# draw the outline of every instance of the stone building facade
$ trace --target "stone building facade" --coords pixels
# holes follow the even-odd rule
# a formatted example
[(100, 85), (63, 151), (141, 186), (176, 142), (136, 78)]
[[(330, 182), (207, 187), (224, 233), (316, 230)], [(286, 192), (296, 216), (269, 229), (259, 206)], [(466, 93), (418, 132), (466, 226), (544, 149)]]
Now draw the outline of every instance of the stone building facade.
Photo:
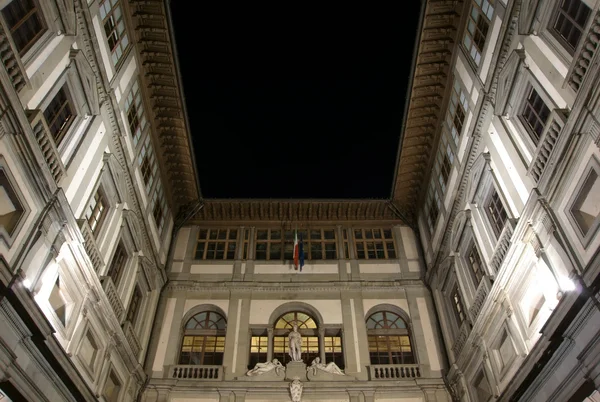
[[(0, 400), (137, 402), (284, 401), (300, 398), (305, 401), (598, 401), (600, 350), (599, 256), (600, 164), (598, 33), (599, 0), (423, 0), (392, 194), (388, 200), (204, 200), (197, 179), (167, 0), (0, 0), (0, 315)], [(296, 324), (304, 342), (301, 362), (289, 361), (287, 335)], [(292, 266), (291, 253), (296, 232), (302, 240), (306, 262), (301, 272)], [(254, 376), (246, 375), (254, 366), (277, 358), (285, 368)], [(310, 368), (317, 357), (342, 369), (343, 375)]]

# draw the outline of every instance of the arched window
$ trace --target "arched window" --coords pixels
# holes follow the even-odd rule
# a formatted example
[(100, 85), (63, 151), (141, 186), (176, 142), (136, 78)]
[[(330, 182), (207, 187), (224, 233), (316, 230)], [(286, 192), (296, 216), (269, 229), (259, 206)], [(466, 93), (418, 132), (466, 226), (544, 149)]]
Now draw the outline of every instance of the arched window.
[(288, 353), (288, 334), (293, 328), (294, 323), (298, 326), (298, 331), (302, 336), (302, 360), (305, 362), (311, 362), (315, 357), (319, 357), (319, 341), (316, 321), (306, 313), (296, 311), (283, 314), (280, 318), (275, 321), (273, 336), (273, 358), (277, 358), (283, 365), (292, 360)]
[(410, 336), (407, 324), (398, 314), (388, 311), (376, 312), (369, 316), (366, 322), (368, 338), (370, 361), (372, 365), (383, 364), (414, 364), (415, 360), (411, 345)]
[(188, 320), (185, 325), (180, 355), (179, 360), (179, 364), (194, 365), (222, 365), (225, 344), (226, 322), (225, 318), (220, 314), (213, 311), (204, 311), (195, 315)]

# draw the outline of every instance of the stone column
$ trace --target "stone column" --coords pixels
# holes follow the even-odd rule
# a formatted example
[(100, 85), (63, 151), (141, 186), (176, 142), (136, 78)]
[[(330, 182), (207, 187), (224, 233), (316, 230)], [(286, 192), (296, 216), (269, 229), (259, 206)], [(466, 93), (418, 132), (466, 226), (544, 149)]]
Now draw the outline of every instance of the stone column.
[(244, 232), (246, 230), (243, 226), (238, 228), (238, 233), (236, 241), (236, 246), (235, 259), (233, 269), (233, 281), (241, 281), (243, 277), (241, 270), (241, 267), (243, 263)]
[(365, 402), (375, 402), (375, 396), (374, 398), (375, 392), (376, 391), (363, 391), (364, 401)]
[(232, 399), (233, 393), (232, 391), (224, 390), (219, 390), (219, 402), (233, 402)]
[(338, 270), (339, 278), (342, 282), (348, 280), (348, 275), (346, 267), (348, 261), (345, 256), (344, 248), (344, 244), (343, 231), (342, 225), (336, 225), (336, 237), (337, 239), (336, 244), (338, 252)]
[(268, 347), (267, 356), (267, 361), (271, 361), (273, 358), (273, 343), (274, 341), (273, 328), (271, 327), (267, 329), (268, 338), (268, 342), (267, 347)]
[[(324, 341), (325, 335), (325, 330), (323, 327), (319, 327), (321, 328), (318, 328), (319, 350), (319, 355), (322, 363), (326, 363), (325, 358), (325, 345)], [(307, 362), (307, 364), (313, 363), (311, 362)]]
[(360, 391), (348, 391), (349, 399), (350, 402), (360, 402)]

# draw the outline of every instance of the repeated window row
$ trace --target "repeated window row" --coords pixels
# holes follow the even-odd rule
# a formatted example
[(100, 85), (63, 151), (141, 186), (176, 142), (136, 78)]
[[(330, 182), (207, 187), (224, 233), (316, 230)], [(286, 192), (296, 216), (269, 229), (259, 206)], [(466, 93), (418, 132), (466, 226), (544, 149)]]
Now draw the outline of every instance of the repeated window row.
[[(394, 239), (391, 229), (371, 228), (343, 229), (341, 242), (343, 250), (338, 250), (338, 237), (335, 229), (284, 230), (278, 229), (256, 229), (254, 237), (254, 259), (259, 260), (268, 260), (279, 261), (292, 259), (296, 234), (301, 243), (305, 259), (310, 260), (334, 260), (340, 258), (349, 258), (349, 249), (348, 242), (352, 241), (356, 251), (356, 259), (396, 259), (396, 253)], [(237, 258), (238, 234), (243, 233), (243, 238), (239, 239), (239, 244), (243, 245), (243, 259), (248, 259), (249, 230), (224, 229), (201, 229), (198, 235), (195, 253), (195, 259), (220, 259), (229, 260)]]
[[(271, 330), (254, 328), (251, 335), (248, 359), (248, 369), (252, 368), (258, 363), (276, 358), (284, 365), (291, 361), (288, 351), (288, 335), (295, 324), (302, 337), (302, 361), (311, 362), (314, 358), (324, 356), (326, 362), (335, 362), (342, 370), (346, 365), (344, 355), (341, 328), (326, 328), (321, 336), (316, 320), (306, 312), (292, 311), (284, 314), (276, 320)], [(227, 323), (223, 315), (214, 311), (202, 311), (189, 319), (184, 325), (178, 363), (188, 365), (222, 365), (225, 351)], [(371, 364), (415, 364), (416, 360), (413, 350), (410, 331), (406, 321), (397, 313), (389, 311), (378, 311), (369, 316), (366, 321), (368, 347)]]

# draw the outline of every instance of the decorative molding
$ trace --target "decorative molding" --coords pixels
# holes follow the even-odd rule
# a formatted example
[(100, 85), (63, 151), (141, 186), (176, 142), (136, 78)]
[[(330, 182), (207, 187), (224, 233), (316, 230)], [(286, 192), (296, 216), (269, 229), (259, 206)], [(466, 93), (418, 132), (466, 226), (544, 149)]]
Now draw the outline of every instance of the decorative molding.
[(480, 182), (486, 168), (491, 170), (490, 163), (491, 158), (489, 152), (485, 152), (478, 155), (473, 164), (468, 175), (468, 180), (467, 203), (473, 203), (478, 190)]
[(451, 252), (455, 252), (458, 250), (461, 237), (464, 229), (468, 224), (471, 218), (471, 210), (463, 210), (458, 213), (453, 224), (451, 233), (450, 248)]
[(518, 33), (522, 35), (527, 35), (532, 33), (533, 22), (537, 12), (539, 0), (524, 0), (521, 7), (521, 11), (519, 14), (518, 29)]
[(87, 103), (90, 109), (90, 113), (93, 115), (98, 115), (100, 111), (99, 102), (98, 86), (96, 81), (96, 77), (92, 68), (88, 60), (85, 56), (83, 51), (79, 49), (71, 49), (69, 56), (71, 61), (70, 67), (75, 66), (84, 91)]
[(58, 9), (65, 35), (76, 35), (77, 31), (77, 25), (76, 12), (75, 7), (74, 0), (54, 0)]

